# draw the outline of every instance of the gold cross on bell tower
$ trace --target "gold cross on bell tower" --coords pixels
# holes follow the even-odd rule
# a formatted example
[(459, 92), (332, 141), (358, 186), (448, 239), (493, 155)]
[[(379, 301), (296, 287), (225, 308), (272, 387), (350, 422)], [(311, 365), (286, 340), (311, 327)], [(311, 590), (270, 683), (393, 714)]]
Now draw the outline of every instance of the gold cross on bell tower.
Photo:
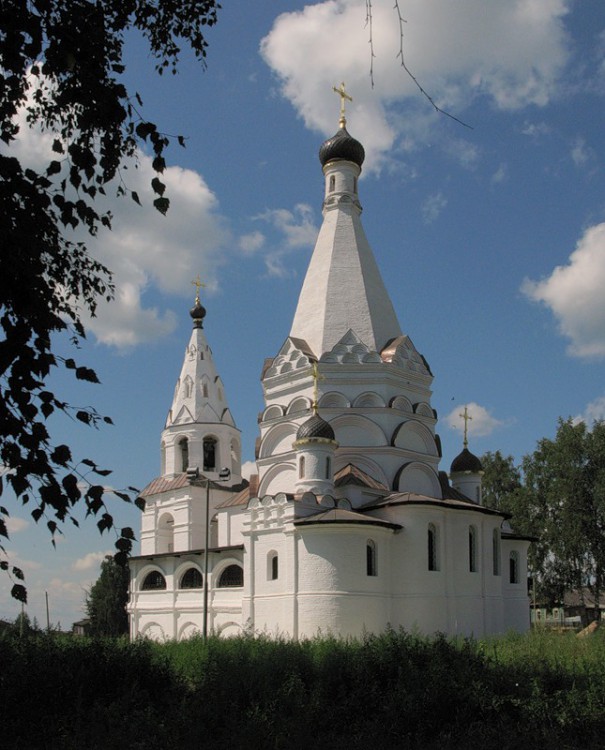
[(195, 304), (198, 305), (200, 304), (200, 300), (199, 293), (200, 287), (204, 287), (205, 289), (206, 285), (202, 281), (201, 283), (199, 272), (195, 280), (191, 281), (191, 284), (195, 286), (196, 288), (196, 293)]
[(340, 115), (339, 124), (341, 128), (345, 127), (346, 123), (345, 110), (345, 102), (347, 101), (352, 102), (353, 100), (351, 96), (345, 92), (345, 85), (343, 81), (340, 87), (333, 86), (333, 91), (340, 96)]
[(464, 439), (463, 444), (464, 448), (468, 448), (468, 421), (473, 419), (468, 413), (468, 408), (465, 404), (464, 408), (464, 412), (458, 415), (464, 419)]
[(312, 366), (313, 388), (313, 396), (312, 409), (314, 414), (317, 414), (318, 408), (318, 380), (324, 380), (324, 376), (320, 375), (317, 362), (315, 361)]

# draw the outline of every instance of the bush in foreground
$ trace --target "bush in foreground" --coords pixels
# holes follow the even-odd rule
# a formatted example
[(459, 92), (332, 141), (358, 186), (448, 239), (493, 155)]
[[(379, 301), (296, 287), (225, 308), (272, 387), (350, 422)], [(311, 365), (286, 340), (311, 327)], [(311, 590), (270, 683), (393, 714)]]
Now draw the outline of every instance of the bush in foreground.
[(599, 633), (587, 640), (541, 633), (484, 641), (433, 639), (393, 631), (357, 641), (323, 638), (299, 642), (270, 640), (263, 637), (166, 643), (37, 638), (0, 640), (0, 699), (3, 710), (2, 743), (17, 750), (89, 748), (103, 750), (118, 748), (158, 750), (308, 748), (423, 748), (510, 748), (545, 742), (564, 748), (599, 746), (605, 733), (605, 638)]

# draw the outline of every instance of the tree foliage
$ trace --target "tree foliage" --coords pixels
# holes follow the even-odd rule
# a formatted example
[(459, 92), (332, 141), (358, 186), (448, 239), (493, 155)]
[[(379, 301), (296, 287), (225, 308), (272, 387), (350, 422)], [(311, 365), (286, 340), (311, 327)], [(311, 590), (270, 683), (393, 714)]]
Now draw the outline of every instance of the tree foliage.
[(129, 574), (128, 566), (118, 563), (113, 556), (106, 556), (101, 565), (101, 572), (98, 579), (92, 586), (86, 597), (86, 610), (91, 622), (90, 627), (90, 634), (94, 636), (101, 636), (116, 637), (128, 633), (128, 617), (126, 611), (126, 607), (128, 600)]
[(482, 499), (485, 506), (499, 510), (509, 510), (506, 506), (511, 504), (511, 496), (521, 488), (521, 473), (514, 463), (514, 459), (511, 455), (504, 457), (499, 450), (494, 453), (488, 452), (482, 456), (481, 461), (484, 474), (482, 480)]
[(531, 545), (529, 564), (536, 578), (538, 593), (553, 605), (562, 602), (565, 590), (591, 591), (597, 600), (602, 596), (605, 585), (605, 422), (595, 422), (590, 430), (584, 422), (575, 423), (569, 419), (559, 421), (555, 438), (540, 440), (535, 451), (523, 458), (520, 471), (514, 464), (511, 456), (504, 460), (498, 453), (484, 455), (484, 497), (496, 507), (512, 513), (515, 530), (534, 536), (538, 540)]
[[(111, 273), (89, 254), (85, 244), (69, 239), (69, 231), (81, 227), (94, 236), (100, 227), (111, 227), (111, 216), (95, 209), (95, 198), (109, 190), (141, 200), (122, 180), (120, 168), (144, 146), (153, 152), (155, 207), (164, 214), (169, 205), (161, 179), (169, 138), (141, 115), (142, 101), (136, 92), (128, 92), (123, 80), (125, 38), (134, 29), (146, 39), (158, 72), (175, 72), (183, 43), (204, 63), (206, 52), (205, 29), (216, 22), (216, 0), (27, 0), (0, 1), (0, 233), (4, 245), (0, 260), (0, 461), (4, 469), (0, 493), (6, 495), (7, 485), (37, 521), (45, 521), (53, 538), (67, 519), (77, 525), (73, 507), (83, 503), (103, 533), (115, 525), (106, 505), (103, 486), (88, 481), (89, 472), (103, 478), (110, 473), (88, 459), (78, 461), (69, 445), (53, 443), (47, 420), (56, 412), (93, 427), (112, 421), (89, 407), (75, 407), (49, 389), (46, 382), (56, 367), (69, 370), (79, 380), (99, 382), (94, 371), (73, 359), (57, 355), (56, 335), (69, 336), (75, 347), (85, 336), (80, 310), (94, 315), (98, 299), (112, 297)], [(52, 155), (42, 169), (28, 168), (13, 155), (23, 128), (36, 128), (53, 135)], [(13, 597), (26, 601), (22, 571), (10, 566), (3, 546), (0, 567), (13, 578)], [(119, 532), (116, 544), (122, 562), (132, 547), (133, 531), (127, 527)], [(9, 511), (4, 503), (0, 507), (0, 536), (8, 537), (5, 519)], [(114, 493), (127, 502), (131, 500), (129, 492)]]

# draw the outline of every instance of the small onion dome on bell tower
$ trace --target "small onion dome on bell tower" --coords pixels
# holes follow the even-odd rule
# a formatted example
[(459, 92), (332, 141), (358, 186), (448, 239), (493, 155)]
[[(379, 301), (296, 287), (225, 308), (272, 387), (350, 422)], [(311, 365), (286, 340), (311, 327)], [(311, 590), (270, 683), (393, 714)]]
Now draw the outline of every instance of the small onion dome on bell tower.
[(297, 494), (312, 492), (319, 496), (333, 494), (334, 490), (334, 454), (338, 446), (333, 429), (330, 424), (315, 412), (299, 427), (292, 447), (296, 451), (297, 475), (295, 485)]
[(190, 311), (190, 315), (193, 320), (193, 328), (203, 328), (203, 320), (206, 314), (206, 310), (200, 302), (199, 291), (200, 287), (203, 285), (199, 278), (199, 273), (196, 280), (191, 283), (196, 286), (195, 306)]
[(452, 462), (450, 469), (450, 475), (453, 487), (473, 501), (479, 503), (481, 502), (481, 478), (484, 472), (479, 458), (477, 457), (468, 450), (468, 422), (473, 418), (468, 412), (468, 407), (464, 406), (464, 412), (460, 414), (464, 421), (464, 434), (463, 449), (461, 453), (456, 456)]
[(352, 97), (347, 94), (344, 83), (338, 88), (333, 86), (333, 91), (340, 96), (341, 103), (340, 110), (339, 129), (337, 133), (322, 144), (319, 151), (319, 157), (322, 167), (331, 161), (346, 160), (354, 163), (361, 169), (365, 156), (365, 152), (362, 144), (350, 135), (346, 128), (345, 105), (346, 101), (352, 102)]
[(452, 462), (450, 470), (451, 473), (461, 472), (470, 473), (479, 473), (483, 471), (481, 462), (479, 458), (473, 454), (465, 447), (461, 453), (456, 456)]
[(319, 153), (319, 157), (322, 167), (326, 165), (329, 161), (343, 160), (351, 161), (361, 168), (365, 157), (365, 151), (361, 143), (351, 136), (348, 132), (345, 125), (341, 122), (339, 131), (333, 136), (324, 142), (320, 148)]
[(296, 436), (296, 442), (307, 440), (326, 440), (335, 441), (335, 434), (331, 425), (318, 414), (316, 412), (299, 427)]
[(453, 459), (450, 469), (450, 476), (453, 487), (474, 502), (481, 503), (482, 482), (483, 470), (482, 465), (478, 457), (471, 453), (465, 445), (461, 453)]

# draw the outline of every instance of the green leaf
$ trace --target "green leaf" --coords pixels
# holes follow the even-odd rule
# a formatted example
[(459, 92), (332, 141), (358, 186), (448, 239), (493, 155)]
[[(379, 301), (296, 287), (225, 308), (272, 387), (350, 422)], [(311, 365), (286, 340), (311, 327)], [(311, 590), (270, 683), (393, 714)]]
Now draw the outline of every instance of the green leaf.
[(160, 181), (158, 177), (154, 177), (151, 182), (151, 186), (155, 193), (161, 196), (163, 195), (166, 189), (165, 184)]
[(142, 205), (137, 192), (135, 191), (131, 191), (131, 197), (138, 205)]
[(162, 173), (165, 169), (166, 165), (165, 161), (163, 157), (158, 154), (153, 160), (152, 164), (152, 168), (157, 172)]
[(51, 454), (50, 458), (54, 462), (62, 466), (66, 466), (71, 459), (72, 458), (70, 448), (66, 445), (58, 445)]
[(26, 590), (24, 586), (20, 584), (14, 584), (11, 590), (11, 594), (12, 598), (16, 599), (16, 600), (26, 604), (27, 602), (27, 594)]
[(169, 199), (161, 197), (154, 200), (153, 205), (161, 214), (166, 215), (170, 204)]
[(75, 374), (77, 379), (82, 380), (89, 382), (96, 383), (100, 383), (100, 382), (94, 370), (93, 369), (82, 366), (76, 368)]
[(46, 174), (49, 176), (59, 173), (61, 170), (61, 162), (54, 160), (49, 163), (49, 166), (47, 167)]

